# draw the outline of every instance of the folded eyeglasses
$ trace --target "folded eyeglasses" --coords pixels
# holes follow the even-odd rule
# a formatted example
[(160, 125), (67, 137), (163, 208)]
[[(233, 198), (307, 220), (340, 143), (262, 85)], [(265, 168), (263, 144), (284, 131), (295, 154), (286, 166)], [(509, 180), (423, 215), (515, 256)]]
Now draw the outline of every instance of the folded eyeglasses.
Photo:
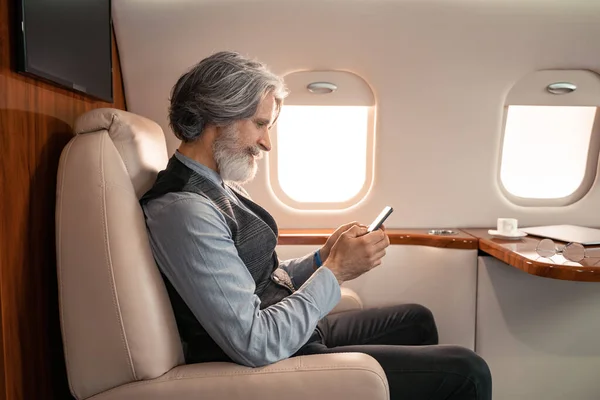
[(551, 239), (544, 238), (536, 245), (536, 251), (538, 255), (544, 258), (549, 258), (555, 255), (562, 255), (566, 260), (574, 262), (580, 262), (587, 258), (593, 258), (600, 257), (600, 254), (594, 256), (590, 255), (590, 249), (586, 249), (582, 244), (578, 243), (570, 242), (561, 247), (557, 246)]

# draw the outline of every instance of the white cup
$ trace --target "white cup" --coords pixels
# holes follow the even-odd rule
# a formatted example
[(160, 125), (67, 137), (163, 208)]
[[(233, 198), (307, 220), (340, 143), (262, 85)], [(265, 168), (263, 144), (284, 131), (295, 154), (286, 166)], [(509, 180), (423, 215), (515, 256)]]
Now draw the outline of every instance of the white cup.
[(515, 236), (518, 232), (518, 220), (513, 218), (497, 218), (497, 230), (499, 234), (509, 236)]

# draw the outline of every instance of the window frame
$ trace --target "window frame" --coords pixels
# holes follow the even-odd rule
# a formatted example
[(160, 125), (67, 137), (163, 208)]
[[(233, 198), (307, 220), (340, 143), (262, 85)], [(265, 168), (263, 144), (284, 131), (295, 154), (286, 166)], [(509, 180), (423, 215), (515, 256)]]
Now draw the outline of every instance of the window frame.
[[(575, 70), (546, 70), (535, 72), (526, 76), (515, 84), (508, 93), (503, 109), (501, 128), (501, 132), (499, 136), (496, 178), (497, 184), (504, 197), (513, 204), (525, 207), (563, 207), (577, 202), (584, 198), (591, 190), (598, 175), (600, 150), (600, 76), (591, 71)], [(563, 197), (546, 199), (523, 197), (511, 193), (505, 186), (501, 174), (509, 106), (587, 106), (596, 107), (596, 111), (589, 143), (587, 154), (586, 168), (579, 187), (569, 195)], [(560, 95), (553, 95), (546, 91), (546, 87), (553, 82), (574, 82), (577, 86), (576, 92)]]
[[(363, 78), (353, 73), (346, 71), (296, 71), (283, 76), (290, 91), (290, 94), (283, 104), (293, 106), (368, 106), (366, 141), (366, 152), (365, 179), (361, 188), (353, 197), (344, 201), (330, 202), (302, 202), (292, 199), (283, 189), (280, 184), (277, 161), (278, 155), (278, 148), (277, 144), (279, 132), (277, 122), (271, 130), (271, 139), (272, 149), (267, 155), (267, 177), (268, 185), (276, 199), (285, 206), (297, 211), (327, 211), (331, 212), (348, 210), (359, 205), (367, 198), (373, 187), (375, 170), (375, 149), (377, 125), (377, 105), (373, 91)], [(334, 96), (319, 94), (307, 94), (306, 87), (310, 82), (333, 82), (339, 87)], [(322, 178), (335, 177), (330, 171), (323, 171)], [(305, 162), (314, 162), (308, 158)]]

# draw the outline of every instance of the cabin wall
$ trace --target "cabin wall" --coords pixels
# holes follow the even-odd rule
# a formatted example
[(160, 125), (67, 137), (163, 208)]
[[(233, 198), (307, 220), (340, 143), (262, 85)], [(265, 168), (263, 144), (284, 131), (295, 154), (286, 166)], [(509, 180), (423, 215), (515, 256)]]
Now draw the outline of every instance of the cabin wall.
[[(388, 204), (395, 210), (386, 223), (387, 228), (495, 227), (497, 217), (516, 217), (521, 226), (563, 224), (600, 225), (600, 186), (596, 183), (582, 199), (568, 206), (522, 206), (510, 201), (502, 192), (499, 180), (505, 103), (513, 85), (535, 71), (573, 69), (600, 72), (600, 3), (596, 1), (478, 0), (443, 1), (383, 0), (364, 1), (350, 0), (269, 0), (251, 1), (229, 0), (187, 0), (161, 1), (129, 0), (114, 2), (113, 15), (119, 46), (124, 56), (122, 62), (129, 110), (159, 122), (165, 131), (171, 153), (179, 143), (170, 131), (167, 119), (169, 92), (181, 74), (205, 57), (219, 50), (234, 50), (267, 63), (274, 72), (284, 75), (294, 71), (342, 70), (352, 72), (364, 79), (372, 90), (377, 106), (373, 187), (361, 202), (350, 208), (333, 212), (295, 210), (276, 197), (270, 183), (269, 164), (273, 151), (261, 161), (256, 179), (247, 185), (248, 193), (274, 216), (281, 228), (333, 228), (354, 219), (367, 224)], [(334, 180), (344, 173), (344, 164), (337, 168), (323, 169), (321, 180)], [(306, 164), (319, 164), (319, 160), (310, 152), (305, 153)], [(322, 145), (317, 139), (311, 144), (316, 148)]]
[(597, 282), (578, 282), (553, 279), (531, 275), (489, 256), (483, 256), (478, 258), (476, 350), (488, 363), (494, 380), (494, 399), (519, 400), (531, 399), (556, 400), (590, 400), (600, 398), (600, 383), (597, 376), (600, 366), (600, 348), (598, 344), (598, 332), (600, 328), (600, 293)]
[(0, 316), (0, 399), (12, 400), (31, 399), (70, 399), (60, 333), (56, 276), (54, 215), (55, 209), (56, 174), (61, 151), (72, 136), (72, 127), (76, 117), (88, 110), (101, 107), (126, 108), (116, 44), (113, 40), (114, 103), (101, 102), (16, 73), (15, 68), (16, 56), (14, 28), (15, 12), (13, 1), (0, 0)]
[[(414, 303), (424, 305), (432, 311), (437, 324), (440, 343), (458, 345), (475, 350), (476, 307), (477, 291), (477, 249), (453, 249), (413, 245), (391, 245), (387, 250), (381, 265), (353, 280), (343, 283), (343, 286), (353, 290), (360, 298), (365, 309), (399, 304)], [(281, 260), (303, 256), (314, 251), (319, 246), (309, 245), (279, 245), (276, 251)]]

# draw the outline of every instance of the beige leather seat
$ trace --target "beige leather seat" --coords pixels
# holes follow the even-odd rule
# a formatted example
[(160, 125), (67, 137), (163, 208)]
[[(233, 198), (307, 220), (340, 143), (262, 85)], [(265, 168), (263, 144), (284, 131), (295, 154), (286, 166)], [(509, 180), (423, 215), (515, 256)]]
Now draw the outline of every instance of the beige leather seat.
[[(258, 368), (251, 368), (231, 363), (209, 363), (184, 365), (181, 346), (170, 303), (161, 277), (152, 256), (138, 199), (152, 185), (157, 173), (167, 164), (167, 151), (162, 130), (155, 122), (128, 112), (112, 109), (98, 109), (80, 116), (75, 125), (76, 135), (63, 150), (58, 171), (56, 226), (61, 325), (69, 383), (72, 394), (79, 399), (238, 399), (259, 400), (356, 399), (382, 400), (390, 398), (385, 373), (375, 359), (365, 354), (349, 353), (296, 357)], [(335, 311), (361, 307), (360, 299), (347, 290), (346, 295)]]

